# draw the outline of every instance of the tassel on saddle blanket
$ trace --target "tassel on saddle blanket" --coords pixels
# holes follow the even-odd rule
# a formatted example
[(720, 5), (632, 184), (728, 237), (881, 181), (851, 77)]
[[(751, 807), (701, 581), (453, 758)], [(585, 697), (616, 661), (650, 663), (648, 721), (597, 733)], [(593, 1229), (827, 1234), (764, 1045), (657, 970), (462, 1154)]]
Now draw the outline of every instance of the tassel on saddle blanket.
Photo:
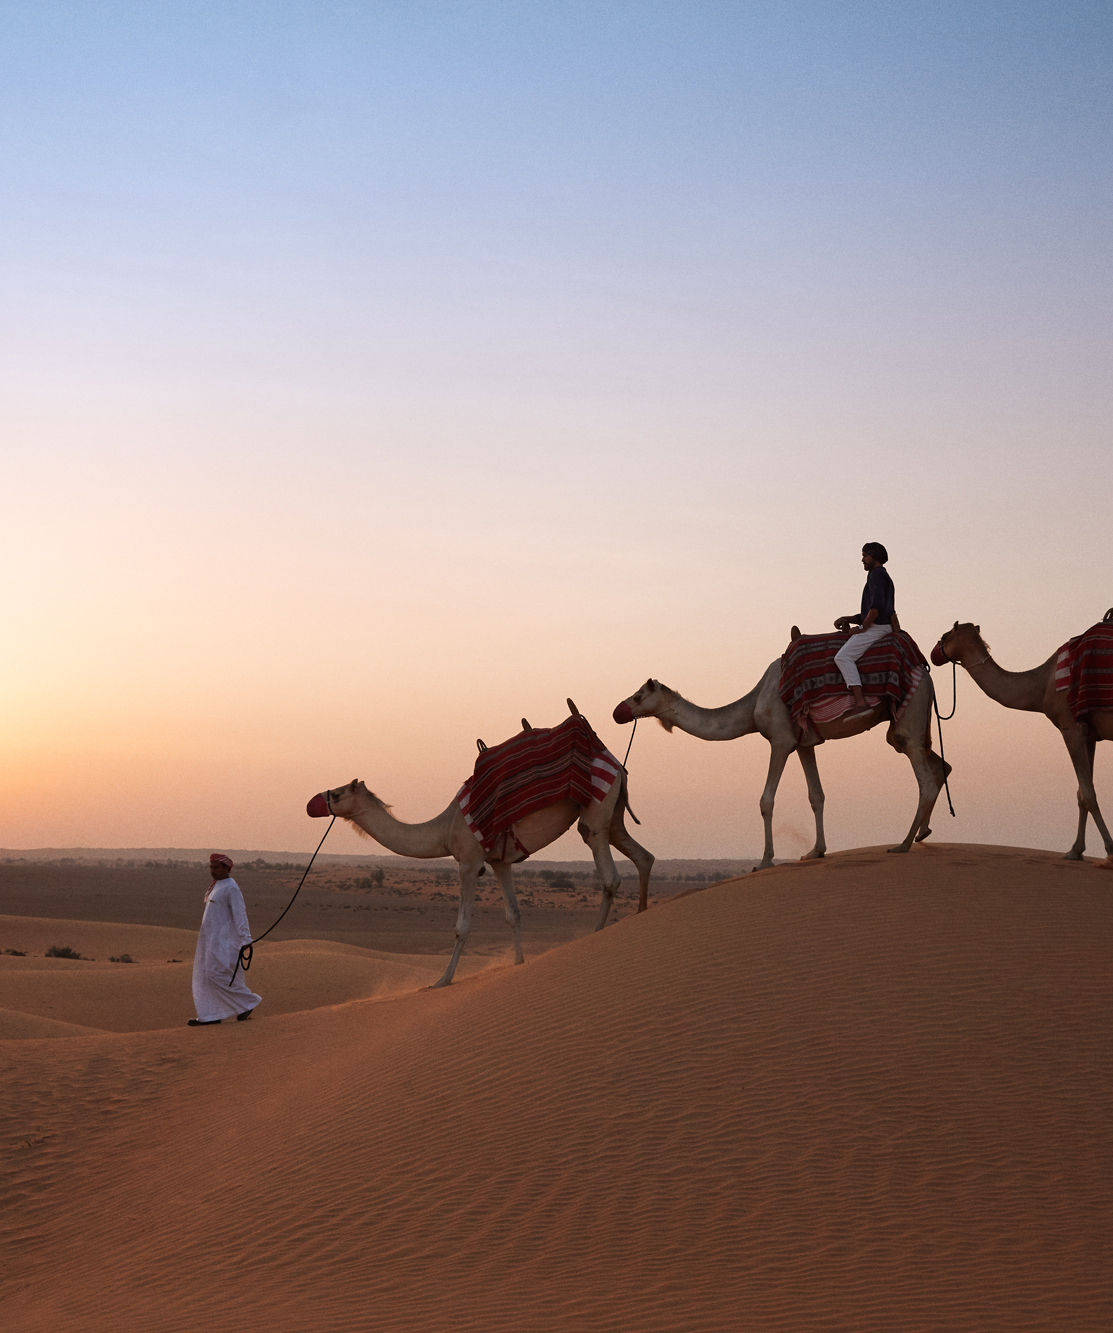
[(595, 734), (586, 720), (577, 714), (555, 728), (533, 728), (479, 754), (472, 774), (456, 796), (464, 818), (486, 852), (502, 857), (515, 848), (525, 852), (510, 831), (512, 825), (529, 814), (569, 798), (584, 807), (604, 798), (623, 768)]
[[(793, 641), (783, 655), (779, 692), (795, 723), (804, 730), (812, 719), (820, 723), (834, 721), (851, 708), (854, 700), (833, 658), (849, 638), (848, 634), (835, 632), (821, 635), (803, 635)], [(903, 631), (898, 631), (876, 642), (857, 662), (866, 701), (872, 708), (887, 701), (895, 721), (901, 717), (924, 674), (925, 659), (910, 635)]]
[(1055, 686), (1057, 691), (1068, 690), (1068, 705), (1073, 718), (1080, 719), (1093, 710), (1113, 709), (1113, 624), (1103, 621), (1091, 627), (1081, 635), (1068, 641), (1059, 651), (1055, 671)]

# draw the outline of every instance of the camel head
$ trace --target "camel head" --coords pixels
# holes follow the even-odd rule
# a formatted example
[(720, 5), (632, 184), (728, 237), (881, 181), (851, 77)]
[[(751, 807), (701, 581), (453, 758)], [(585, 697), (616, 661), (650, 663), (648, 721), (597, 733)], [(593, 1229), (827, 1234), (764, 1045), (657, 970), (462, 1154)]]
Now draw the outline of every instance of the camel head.
[(617, 705), (613, 712), (615, 722), (625, 724), (643, 717), (655, 717), (667, 731), (672, 731), (674, 723), (665, 715), (680, 697), (675, 691), (657, 681), (650, 678), (637, 692)]
[(356, 797), (360, 790), (367, 791), (361, 780), (354, 779), (348, 785), (318, 793), (306, 805), (307, 814), (314, 818), (334, 815), (344, 818), (350, 818), (354, 807)]
[(983, 661), (989, 657), (990, 651), (988, 646), (981, 637), (980, 626), (969, 623), (961, 624), (956, 620), (952, 629), (943, 634), (931, 652), (930, 657), (932, 663), (939, 667), (949, 661), (965, 665), (965, 658), (980, 656)]

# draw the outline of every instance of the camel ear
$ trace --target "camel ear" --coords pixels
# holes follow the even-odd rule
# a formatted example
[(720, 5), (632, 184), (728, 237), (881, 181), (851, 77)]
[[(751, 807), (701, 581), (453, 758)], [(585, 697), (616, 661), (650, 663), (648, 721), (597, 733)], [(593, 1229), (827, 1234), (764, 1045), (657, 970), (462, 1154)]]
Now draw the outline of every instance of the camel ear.
[(975, 632), (979, 634), (980, 636), (980, 625), (976, 625), (975, 628)]
[(654, 686), (654, 682), (652, 678), (648, 678), (643, 688), (647, 690), (652, 690)]
[(957, 631), (960, 623), (956, 620), (954, 623), (952, 632)]

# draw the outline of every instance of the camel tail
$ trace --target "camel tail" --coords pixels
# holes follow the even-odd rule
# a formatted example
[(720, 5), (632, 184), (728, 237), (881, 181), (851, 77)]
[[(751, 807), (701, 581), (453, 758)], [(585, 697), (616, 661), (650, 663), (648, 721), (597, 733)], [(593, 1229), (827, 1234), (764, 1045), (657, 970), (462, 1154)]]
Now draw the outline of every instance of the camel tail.
[(640, 826), (641, 822), (633, 811), (628, 799), (628, 783), (625, 774), (623, 775), (622, 798), (622, 803), (623, 807), (630, 815), (634, 823)]

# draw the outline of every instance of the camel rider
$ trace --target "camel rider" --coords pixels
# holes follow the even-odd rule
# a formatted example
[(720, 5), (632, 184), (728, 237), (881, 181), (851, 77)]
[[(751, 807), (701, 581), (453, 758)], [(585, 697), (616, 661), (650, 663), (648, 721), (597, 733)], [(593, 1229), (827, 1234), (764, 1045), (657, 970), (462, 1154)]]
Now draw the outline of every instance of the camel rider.
[(835, 663), (853, 694), (853, 711), (846, 717), (851, 718), (870, 711), (864, 697), (857, 661), (879, 640), (892, 632), (895, 612), (895, 591), (893, 582), (884, 567), (888, 558), (885, 546), (872, 541), (862, 548), (862, 563), (867, 575), (859, 615), (837, 617), (834, 623), (836, 629), (851, 636), (835, 656)]

